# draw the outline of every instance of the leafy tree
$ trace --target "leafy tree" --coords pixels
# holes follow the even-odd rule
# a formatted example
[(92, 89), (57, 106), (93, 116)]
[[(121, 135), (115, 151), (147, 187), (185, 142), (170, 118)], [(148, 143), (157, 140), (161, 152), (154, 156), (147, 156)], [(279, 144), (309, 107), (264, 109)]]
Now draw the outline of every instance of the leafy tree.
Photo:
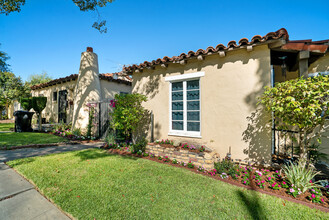
[(20, 77), (16, 77), (13, 73), (7, 72), (0, 72), (0, 106), (5, 106), (5, 107), (8, 113), (8, 108), (11, 103), (18, 98), (26, 96), (26, 89), (23, 85), (22, 81)]
[(293, 129), (299, 133), (299, 146), (300, 158), (306, 158), (312, 139), (317, 139), (319, 143), (321, 143), (320, 136), (324, 130), (325, 120), (329, 115), (329, 78), (325, 76), (316, 76), (318, 77), (303, 79), (305, 78), (296, 79), (276, 84), (274, 88), (267, 87), (261, 98), (259, 103), (263, 104), (268, 112), (273, 113), (275, 121), (276, 127), (280, 129)]
[[(128, 141), (131, 135), (131, 134), (135, 132), (138, 127), (147, 113), (147, 110), (142, 106), (142, 102), (147, 101), (147, 97), (141, 94), (133, 93), (135, 94), (119, 94), (115, 95), (115, 99), (111, 104), (114, 109), (112, 113), (110, 113), (112, 120), (113, 126), (112, 124), (113, 129), (121, 131), (125, 136)], [(134, 144), (136, 142), (133, 138)]]
[(42, 122), (41, 113), (46, 106), (47, 101), (47, 97), (33, 97), (31, 98), (32, 100), (32, 107), (37, 114), (39, 118), (39, 131), (43, 130), (42, 129)]
[(0, 72), (5, 72), (9, 71), (9, 64), (6, 63), (6, 62), (9, 58), (9, 57), (5, 52), (1, 51), (0, 52)]
[[(113, 0), (72, 0), (72, 1), (80, 10), (81, 11), (85, 12), (86, 11), (96, 11), (98, 15), (98, 19), (99, 21), (94, 22), (94, 23), (92, 27), (96, 29), (101, 33), (107, 33), (106, 22), (105, 20), (100, 21), (100, 15), (97, 8), (104, 7), (109, 3), (113, 3)], [(0, 0), (0, 14), (3, 14), (8, 15), (13, 12), (19, 12), (21, 11), (21, 7), (25, 4), (26, 0)]]
[(52, 80), (52, 78), (45, 72), (44, 72), (40, 74), (34, 74), (30, 75), (28, 79), (25, 83), (26, 85), (30, 87), (34, 85), (38, 85), (39, 84), (48, 82)]

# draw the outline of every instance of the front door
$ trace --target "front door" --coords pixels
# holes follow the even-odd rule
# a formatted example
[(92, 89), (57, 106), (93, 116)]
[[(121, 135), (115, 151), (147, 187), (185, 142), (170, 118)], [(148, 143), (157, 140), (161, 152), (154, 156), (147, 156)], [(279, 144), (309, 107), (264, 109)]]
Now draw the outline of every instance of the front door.
[(63, 91), (59, 91), (59, 95), (58, 110), (58, 122), (61, 123), (66, 123), (66, 116), (67, 100), (67, 90), (61, 90)]

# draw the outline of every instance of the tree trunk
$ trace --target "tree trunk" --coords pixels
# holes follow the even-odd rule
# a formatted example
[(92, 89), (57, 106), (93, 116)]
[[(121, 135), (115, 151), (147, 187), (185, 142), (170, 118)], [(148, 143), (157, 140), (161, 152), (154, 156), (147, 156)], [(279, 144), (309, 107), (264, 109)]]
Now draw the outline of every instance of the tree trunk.
[(42, 116), (40, 112), (39, 114), (39, 132), (43, 131), (42, 130)]
[(307, 159), (306, 141), (307, 135), (306, 136), (306, 131), (302, 131), (304, 132), (300, 132), (299, 145), (300, 150), (300, 154), (299, 157), (300, 155), (299, 161), (303, 163), (306, 163)]

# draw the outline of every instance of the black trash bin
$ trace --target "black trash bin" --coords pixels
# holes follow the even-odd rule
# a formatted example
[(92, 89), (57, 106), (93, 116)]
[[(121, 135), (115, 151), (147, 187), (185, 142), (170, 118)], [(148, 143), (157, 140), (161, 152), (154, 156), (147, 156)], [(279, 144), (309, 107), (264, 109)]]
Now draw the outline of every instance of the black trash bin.
[(13, 115), (15, 116), (15, 132), (29, 132), (33, 131), (32, 126), (31, 128), (31, 123), (32, 117), (34, 113), (34, 112), (25, 111), (21, 110), (17, 111), (15, 111)]

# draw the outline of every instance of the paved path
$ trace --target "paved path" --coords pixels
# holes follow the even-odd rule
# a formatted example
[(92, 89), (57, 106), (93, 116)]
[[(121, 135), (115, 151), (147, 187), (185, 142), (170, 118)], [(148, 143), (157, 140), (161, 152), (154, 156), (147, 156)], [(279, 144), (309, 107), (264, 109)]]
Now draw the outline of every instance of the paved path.
[(60, 153), (63, 152), (81, 150), (91, 148), (99, 147), (103, 145), (103, 142), (98, 142), (94, 143), (89, 143), (73, 145), (64, 145), (48, 147), (40, 148), (27, 148), (12, 150), (0, 150), (0, 162), (4, 162), (8, 161), (22, 158), (38, 156), (56, 153)]
[(63, 152), (69, 151), (80, 150), (90, 148), (99, 147), (104, 143), (87, 143), (89, 144), (56, 146), (43, 148), (30, 148), (4, 151), (0, 151), (0, 219), (3, 220), (38, 219), (39, 220), (44, 219), (69, 220), (70, 218), (64, 214), (36, 190), (35, 187), (12, 169), (2, 162), (15, 159)]

